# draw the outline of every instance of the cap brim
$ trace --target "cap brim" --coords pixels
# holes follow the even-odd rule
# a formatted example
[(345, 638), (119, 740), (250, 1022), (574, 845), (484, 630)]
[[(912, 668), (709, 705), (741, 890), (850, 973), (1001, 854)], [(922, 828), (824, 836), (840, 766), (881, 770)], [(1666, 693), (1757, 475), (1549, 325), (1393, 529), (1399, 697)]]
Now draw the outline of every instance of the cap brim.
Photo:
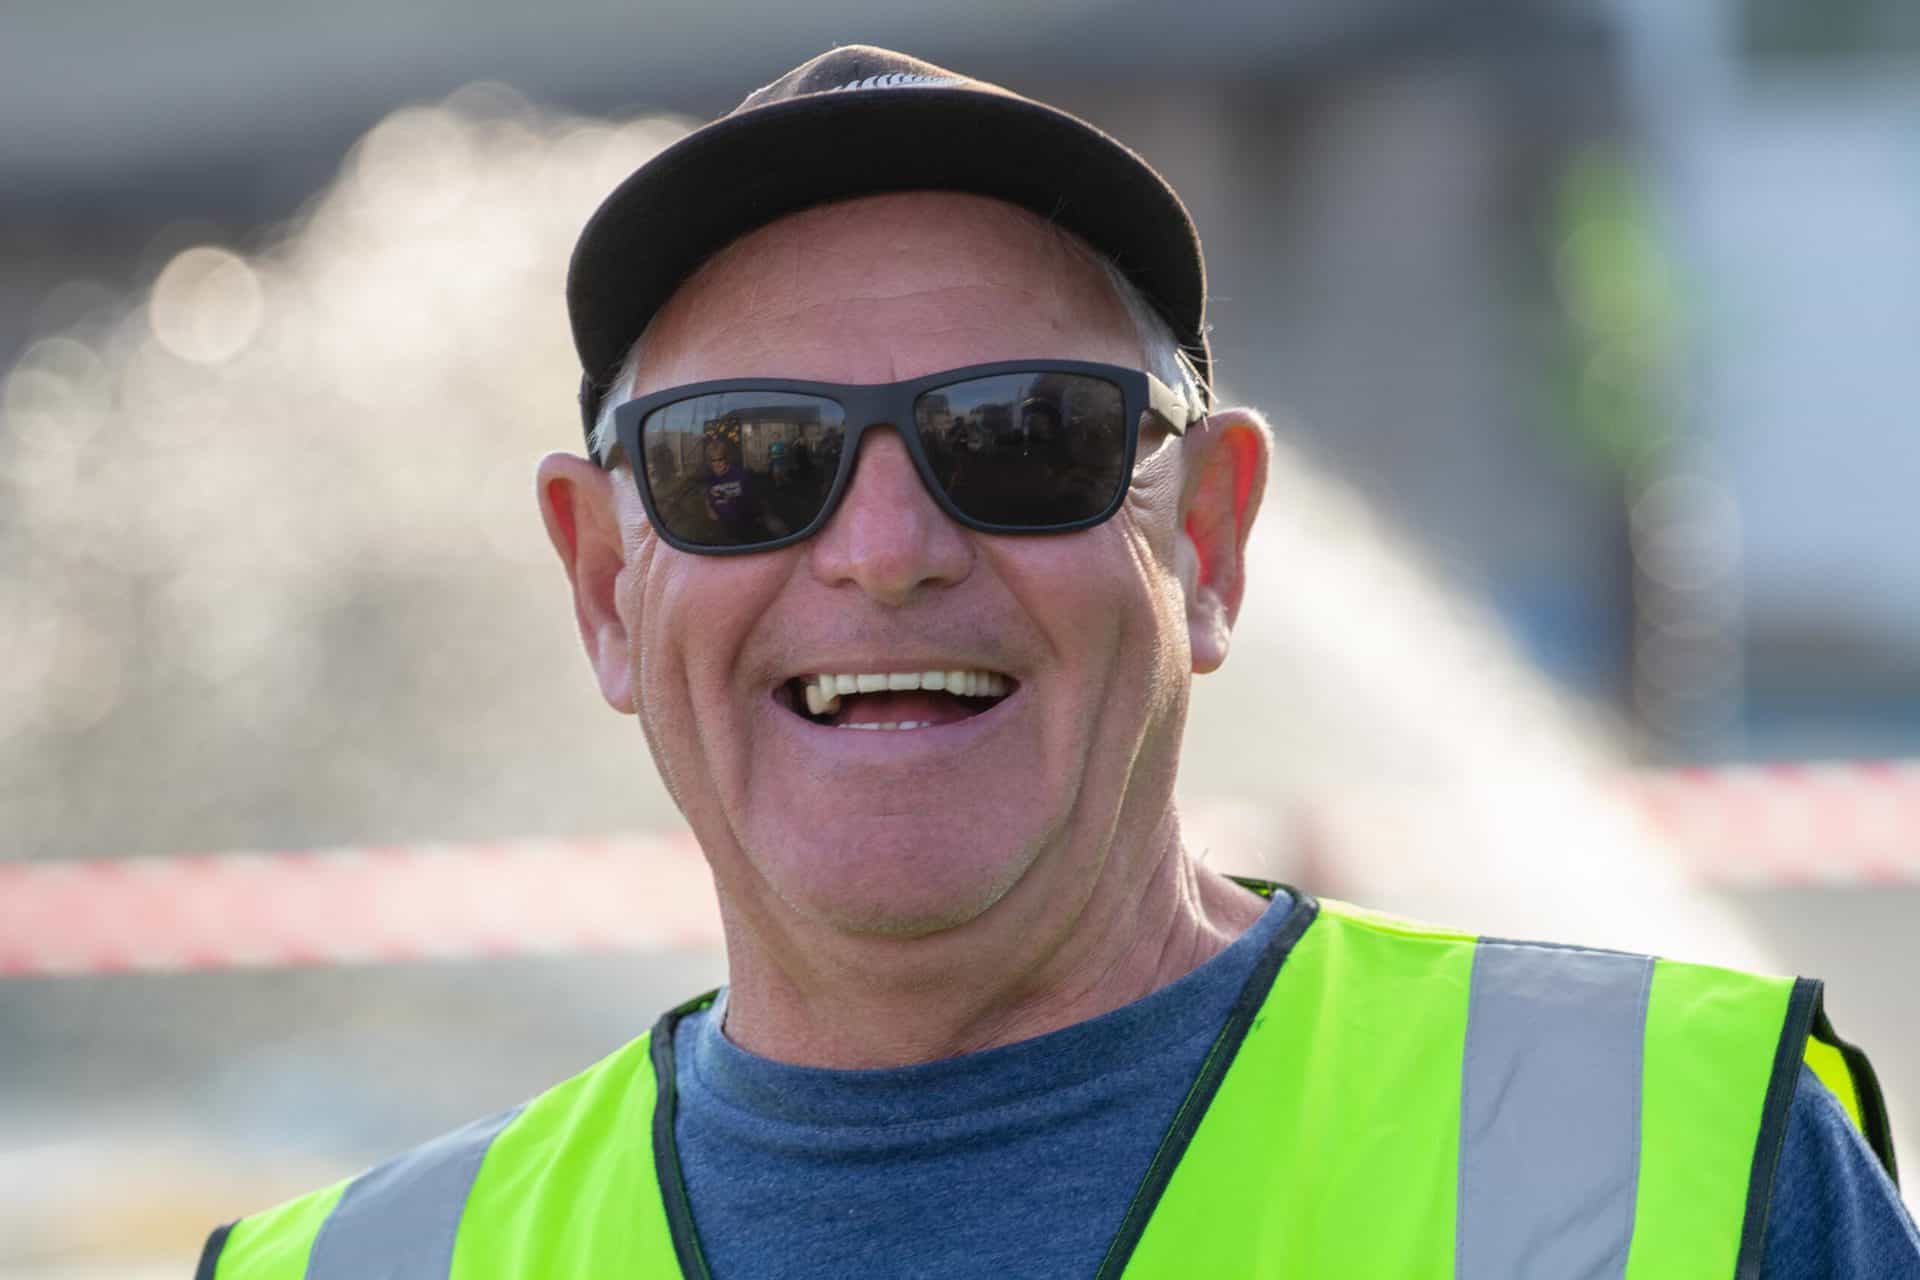
[(1198, 237), (1179, 198), (1152, 168), (1125, 146), (1069, 114), (1017, 96), (954, 87), (912, 87), (877, 91), (812, 94), (724, 117), (676, 142), (630, 176), (598, 208), (576, 244), (569, 271), (568, 298), (575, 345), (591, 381), (602, 391), (651, 316), (704, 259), (745, 233), (796, 211), (839, 199), (900, 190), (943, 189), (986, 195), (1026, 208), (1079, 236), (1114, 259), (1194, 354), (1203, 381), (1208, 375), (1202, 319), (1205, 285)]

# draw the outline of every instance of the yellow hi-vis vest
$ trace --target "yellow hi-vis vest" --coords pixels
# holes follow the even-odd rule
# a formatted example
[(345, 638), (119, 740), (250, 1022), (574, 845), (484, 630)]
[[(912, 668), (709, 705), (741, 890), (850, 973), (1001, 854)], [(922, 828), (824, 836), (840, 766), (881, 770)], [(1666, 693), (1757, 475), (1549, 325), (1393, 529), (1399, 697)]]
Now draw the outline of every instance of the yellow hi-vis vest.
[[(1164, 1137), (1098, 1270), (1097, 1277), (1674, 1277), (1758, 1276), (1774, 1174), (1802, 1061), (1834, 1091), (1892, 1174), (1886, 1116), (1866, 1058), (1836, 1038), (1821, 1009), (1821, 985), (1612, 952), (1473, 938), (1294, 893), (1292, 910), (1256, 967)], [(458, 1280), (707, 1276), (674, 1145), (673, 1025), (711, 995), (671, 1010), (649, 1034), (521, 1107), (460, 1130), (376, 1169), (215, 1231), (202, 1258), (199, 1280)]]

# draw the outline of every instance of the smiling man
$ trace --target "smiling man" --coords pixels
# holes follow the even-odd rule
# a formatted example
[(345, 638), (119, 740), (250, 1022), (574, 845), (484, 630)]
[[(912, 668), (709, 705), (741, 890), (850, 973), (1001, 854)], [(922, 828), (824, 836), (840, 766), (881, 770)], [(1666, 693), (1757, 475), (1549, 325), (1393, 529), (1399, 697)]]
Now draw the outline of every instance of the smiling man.
[(1210, 870), (1183, 845), (1173, 792), (1191, 677), (1225, 661), (1269, 445), (1257, 416), (1211, 406), (1199, 245), (1179, 200), (1141, 159), (1072, 116), (900, 55), (853, 46), (816, 58), (662, 154), (611, 195), (581, 237), (569, 286), (590, 457), (551, 455), (539, 465), (540, 508), (570, 583), (582, 640), (608, 703), (639, 719), (655, 761), (710, 861), (725, 928), (730, 984), (668, 1013), (649, 1035), (538, 1098), (341, 1184), (215, 1232), (201, 1268), (208, 1277), (1420, 1275), (1615, 1275), (1920, 1274), (1920, 1247), (1892, 1195), (1885, 1118), (1864, 1059), (1832, 1036), (1814, 983), (1428, 929)]
[[(1207, 420), (1147, 368), (1143, 332), (1098, 257), (1076, 238), (1023, 209), (977, 195), (912, 191), (843, 200), (777, 219), (708, 258), (652, 318), (620, 381), (611, 475), (573, 457), (547, 458), (540, 479), (549, 526), (572, 575), (583, 635), (609, 702), (640, 717), (665, 778), (711, 859), (730, 941), (729, 1040), (773, 1059), (836, 1067), (900, 1066), (991, 1047), (1104, 1013), (1180, 977), (1245, 930), (1265, 903), (1183, 855), (1171, 801), (1189, 674), (1223, 661), (1266, 442), (1246, 414)], [(669, 438), (754, 414), (787, 423), (813, 414), (828, 428), (802, 526), (780, 539), (675, 518), (659, 499), (677, 476), (632, 476), (620, 459), (648, 456), (654, 432)], [(1076, 458), (1036, 452), (1010, 413), (1038, 393), (1080, 416), (1087, 434)], [(1003, 420), (988, 454), (969, 455), (957, 432), (919, 427), (934, 396), (966, 416)]]

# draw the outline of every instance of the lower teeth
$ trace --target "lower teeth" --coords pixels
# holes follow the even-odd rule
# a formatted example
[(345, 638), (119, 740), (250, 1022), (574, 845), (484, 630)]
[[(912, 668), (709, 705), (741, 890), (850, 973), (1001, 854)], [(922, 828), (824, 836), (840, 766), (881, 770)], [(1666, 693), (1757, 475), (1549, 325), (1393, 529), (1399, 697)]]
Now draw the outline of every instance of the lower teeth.
[(835, 726), (840, 729), (869, 730), (884, 730), (888, 731), (909, 730), (932, 726), (932, 722), (905, 721), (901, 722), (842, 724)]

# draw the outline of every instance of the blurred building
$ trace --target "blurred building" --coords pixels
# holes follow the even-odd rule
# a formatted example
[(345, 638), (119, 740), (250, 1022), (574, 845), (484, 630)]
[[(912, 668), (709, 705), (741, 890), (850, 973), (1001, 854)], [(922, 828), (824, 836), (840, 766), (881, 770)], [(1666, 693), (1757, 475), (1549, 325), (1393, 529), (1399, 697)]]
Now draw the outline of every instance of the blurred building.
[[(1630, 0), (1619, 7), (1636, 145), (1662, 202), (1662, 227), (1686, 276), (1690, 312), (1685, 355), (1670, 391), (1694, 469), (1721, 488), (1677, 567), (1682, 578), (1731, 572), (1743, 638), (1745, 751), (1770, 758), (1911, 753), (1920, 742), (1920, 565), (1907, 550), (1920, 530), (1920, 368), (1910, 356), (1920, 319), (1920, 10), (1896, 0), (1730, 0), (1697, 6)], [(1714, 569), (1724, 540), (1738, 562)]]

